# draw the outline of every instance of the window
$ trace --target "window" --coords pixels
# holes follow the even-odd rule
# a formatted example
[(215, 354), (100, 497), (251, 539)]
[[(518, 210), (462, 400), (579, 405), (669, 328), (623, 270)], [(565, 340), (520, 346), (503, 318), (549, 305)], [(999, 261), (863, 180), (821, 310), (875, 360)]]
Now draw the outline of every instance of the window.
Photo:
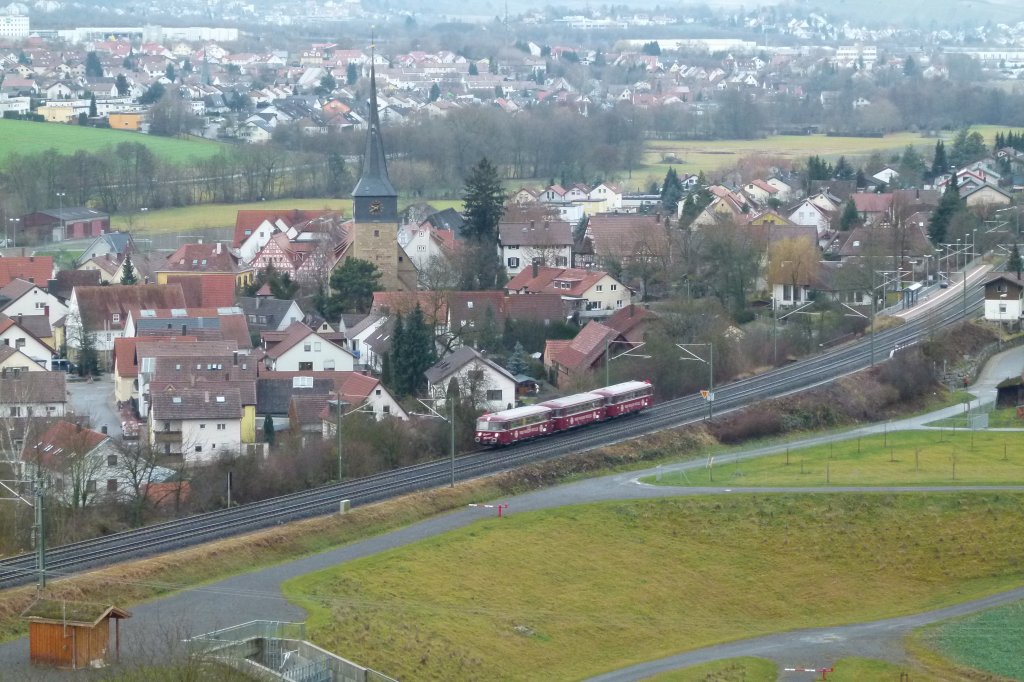
[(390, 406), (385, 404), (382, 408), (383, 413), (386, 414), (390, 414)]
[(111, 317), (113, 323), (119, 323), (120, 321), (120, 317), (119, 313), (113, 313)]
[(314, 342), (313, 347), (314, 352), (321, 352), (322, 346), (321, 342)]
[(1004, 303), (1000, 303), (999, 306), (999, 313), (1004, 315), (1007, 311), (1007, 305)]
[(118, 483), (117, 479), (108, 479), (106, 485), (106, 491), (109, 493), (113, 493), (117, 492), (118, 488)]
[(326, 359), (324, 362), (324, 371), (331, 371), (335, 370), (335, 361), (332, 359)]
[(206, 424), (205, 423), (201, 423), (200, 425), (200, 429), (204, 429), (206, 428)]
[(217, 426), (217, 430), (222, 431), (226, 430), (226, 424), (224, 423), (218, 423)]
[(313, 371), (313, 362), (298, 362), (298, 371)]
[(486, 395), (486, 399), (489, 401), (502, 401), (502, 390), (487, 390)]
[(304, 353), (305, 352), (311, 352), (312, 348), (312, 343), (310, 342), (305, 342), (303, 346)]
[(513, 268), (518, 268), (520, 262), (519, 258), (513, 257), (507, 258), (508, 267)]
[(202, 445), (196, 445), (195, 448), (195, 452), (202, 452)]
[(313, 377), (293, 377), (293, 388), (313, 388)]
[(112, 455), (108, 455), (107, 460), (107, 465), (110, 466), (115, 466), (117, 465), (117, 461), (118, 459), (116, 454)]
[(20, 406), (11, 406), (9, 409), (9, 416), (14, 417), (20, 417)]
[(26, 343), (26, 339), (24, 338), (18, 338), (15, 343), (15, 347), (19, 349), (25, 347)]
[(596, 285), (596, 291), (598, 292), (602, 292), (603, 290), (603, 285)]
[(374, 230), (374, 237), (379, 237), (380, 235), (380, 231), (378, 230)]
[(44, 302), (36, 302), (34, 307), (38, 310), (44, 309), (46, 307), (46, 303)]
[(616, 302), (616, 306), (617, 308), (621, 308), (623, 305), (623, 301), (621, 300), (617, 300)]
[(564, 256), (557, 256), (555, 259), (555, 265), (558, 267), (568, 267), (568, 258)]
[(610, 291), (617, 291), (618, 286), (616, 285), (618, 284), (611, 284), (610, 287)]
[(378, 389), (375, 389), (375, 395), (378, 396), (382, 395), (382, 392), (380, 388), (376, 388)]
[(248, 315), (248, 322), (252, 324), (256, 324), (256, 315)]
[(470, 370), (467, 374), (470, 381), (476, 382), (482, 381), (484, 374), (482, 370)]
[(86, 492), (91, 493), (95, 493), (97, 489), (97, 482), (94, 480), (88, 480), (86, 484)]
[(1006, 293), (1008, 290), (1007, 286), (1005, 283), (1001, 283), (997, 285), (997, 292), (1000, 293)]
[(506, 247), (510, 250), (518, 250), (520, 246), (516, 245), (509, 245)]

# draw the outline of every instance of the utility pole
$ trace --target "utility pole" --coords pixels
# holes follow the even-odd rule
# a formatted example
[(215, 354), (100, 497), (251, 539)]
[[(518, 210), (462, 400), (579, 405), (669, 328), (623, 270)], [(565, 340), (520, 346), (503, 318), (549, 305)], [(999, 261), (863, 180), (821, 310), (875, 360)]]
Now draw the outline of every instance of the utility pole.
[(46, 586), (45, 528), (44, 503), (44, 490), (42, 481), (37, 472), (34, 482), (34, 490), (35, 496), (33, 534), (35, 545), (36, 563), (38, 580), (37, 585), (38, 592), (42, 592)]
[[(675, 344), (675, 346), (687, 354), (679, 359), (686, 361), (696, 361), (705, 363), (708, 367), (709, 375), (708, 389), (705, 396), (708, 407), (709, 420), (713, 418), (714, 386), (713, 363), (713, 342), (706, 343)], [(707, 359), (701, 357), (691, 350), (690, 347), (708, 347), (709, 353)]]
[(342, 423), (343, 408), (344, 402), (339, 395), (337, 400), (336, 425), (336, 430), (338, 457), (338, 483), (342, 481), (344, 475), (342, 429), (341, 431)]
[[(650, 359), (650, 355), (636, 354), (633, 352), (645, 346), (646, 342), (635, 341), (615, 340), (606, 337), (605, 346), (605, 376), (606, 374), (605, 386), (610, 385), (610, 361), (622, 357), (633, 357), (646, 359)], [(609, 349), (611, 344), (623, 344), (629, 346), (626, 350), (620, 353), (615, 356), (609, 357), (610, 350)]]

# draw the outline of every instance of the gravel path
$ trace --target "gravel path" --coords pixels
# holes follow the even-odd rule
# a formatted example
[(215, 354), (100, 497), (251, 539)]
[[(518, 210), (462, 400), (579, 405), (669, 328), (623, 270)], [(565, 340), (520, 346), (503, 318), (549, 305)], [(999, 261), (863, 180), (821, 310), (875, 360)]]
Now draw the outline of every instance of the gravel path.
[[(122, 655), (125, 661), (160, 661), (180, 651), (180, 641), (185, 637), (256, 619), (303, 621), (306, 613), (286, 601), (280, 593), (281, 582), (300, 575), (400, 547), (468, 525), (495, 510), (484, 508), (467, 508), (330, 551), (190, 589), (132, 608), (133, 617), (122, 625)], [(921, 625), (1024, 598), (1023, 588), (935, 611), (865, 624), (783, 633), (692, 651), (603, 675), (594, 680), (635, 680), (663, 671), (736, 656), (763, 656), (790, 666), (820, 666), (846, 656), (863, 656), (900, 661), (903, 655), (899, 636)], [(706, 462), (700, 460), (586, 480), (528, 493), (508, 499), (508, 514), (600, 501), (696, 495), (757, 493), (938, 492), (977, 490), (1024, 491), (1024, 486), (988, 486), (827, 487), (753, 488), (729, 487), (680, 488), (644, 485), (638, 479), (661, 472), (702, 468)], [(25, 638), (0, 645), (0, 680), (65, 680), (71, 673), (31, 668), (28, 663), (28, 642)], [(971, 390), (978, 398), (971, 407), (994, 400), (996, 383), (1019, 372), (1024, 360), (1024, 347), (994, 355)], [(964, 412), (964, 406), (956, 406), (921, 416), (859, 428), (842, 434), (845, 438), (891, 430), (920, 428), (923, 423)], [(797, 441), (747, 450), (735, 456), (740, 460), (834, 440), (836, 436), (815, 436)], [(807, 679), (806, 673), (792, 679)]]

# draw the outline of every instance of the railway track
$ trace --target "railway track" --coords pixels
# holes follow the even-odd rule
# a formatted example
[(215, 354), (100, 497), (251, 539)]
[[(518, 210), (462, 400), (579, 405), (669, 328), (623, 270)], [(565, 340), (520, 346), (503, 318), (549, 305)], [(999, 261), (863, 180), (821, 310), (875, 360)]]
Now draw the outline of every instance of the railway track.
[[(93, 539), (53, 547), (47, 553), (47, 575), (54, 578), (132, 558), (146, 556), (336, 511), (341, 500), (349, 500), (353, 506), (374, 502), (425, 489), (446, 485), (451, 477), (451, 460), (440, 459), (341, 483), (330, 484), (229, 509), (205, 513)], [(506, 471), (527, 464), (581, 451), (701, 420), (707, 415), (707, 404), (700, 397), (690, 396), (658, 404), (643, 413), (503, 449), (475, 451), (455, 459), (455, 478), (461, 480)], [(752, 377), (716, 388), (715, 413), (719, 414), (763, 400), (824, 384), (871, 365), (873, 344), (867, 339)], [(963, 299), (953, 297), (914, 321), (876, 334), (873, 345), (875, 362), (887, 359), (898, 349), (922, 340), (935, 329), (963, 319)], [(36, 574), (34, 554), (24, 554), (0, 560), (0, 589), (31, 582)], [(979, 286), (973, 286), (968, 297), (967, 315), (979, 310), (982, 300)]]

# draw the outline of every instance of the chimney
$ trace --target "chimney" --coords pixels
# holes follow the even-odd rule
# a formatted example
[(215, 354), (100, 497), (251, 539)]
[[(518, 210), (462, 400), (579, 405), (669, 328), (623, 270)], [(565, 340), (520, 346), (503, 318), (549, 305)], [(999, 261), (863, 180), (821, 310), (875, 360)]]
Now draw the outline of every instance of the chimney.
[(187, 326), (186, 324), (182, 324), (181, 329), (181, 336), (186, 336), (187, 334)]
[(150, 280), (149, 276), (148, 275), (144, 277), (144, 284), (149, 284)]
[(204, 391), (204, 402), (209, 403), (209, 398), (210, 396), (209, 391)]
[(536, 279), (539, 275), (539, 266), (538, 264), (535, 260), (532, 265), (532, 276)]
[(45, 315), (48, 320), (50, 310), (49, 305), (44, 305), (43, 312), (44, 310), (44, 317)]
[(222, 243), (218, 242), (217, 241), (215, 253), (219, 255), (220, 254), (222, 253)]
[(29, 256), (29, 261), (30, 263), (34, 263), (34, 256)]
[(629, 317), (633, 317), (635, 313), (635, 306), (634, 304), (630, 304), (629, 309)]
[(239, 354), (237, 351), (233, 351), (233, 365), (237, 366), (238, 364), (238, 358)]
[(197, 241), (198, 244), (203, 244), (203, 239), (201, 236)]
[(18, 322), (19, 326), (21, 326), (23, 322), (23, 314), (19, 312), (18, 315)]
[(101, 432), (103, 435), (107, 435), (108, 433), (108, 427), (107, 425), (103, 425), (101, 428)]
[(535, 222), (537, 222), (533, 219), (531, 219), (530, 222), (530, 229), (531, 231), (535, 229)]

